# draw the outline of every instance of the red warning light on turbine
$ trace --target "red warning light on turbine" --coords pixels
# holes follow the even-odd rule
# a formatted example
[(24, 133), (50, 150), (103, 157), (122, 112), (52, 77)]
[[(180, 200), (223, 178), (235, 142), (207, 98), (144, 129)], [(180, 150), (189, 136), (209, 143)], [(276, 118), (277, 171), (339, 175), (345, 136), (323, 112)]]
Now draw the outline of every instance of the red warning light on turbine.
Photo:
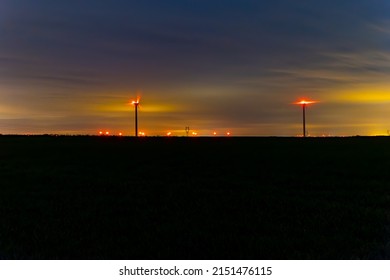
[(318, 101), (308, 100), (302, 99), (304, 100), (297, 101), (299, 102), (295, 102), (292, 104), (301, 105), (306, 105), (311, 104), (318, 103)]

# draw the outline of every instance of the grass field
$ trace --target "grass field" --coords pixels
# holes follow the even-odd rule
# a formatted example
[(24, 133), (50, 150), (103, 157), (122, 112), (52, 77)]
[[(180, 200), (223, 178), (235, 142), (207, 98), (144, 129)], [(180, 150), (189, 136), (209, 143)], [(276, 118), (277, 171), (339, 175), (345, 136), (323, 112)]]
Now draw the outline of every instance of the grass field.
[(0, 136), (0, 258), (7, 259), (353, 259), (388, 258), (384, 250), (389, 241), (390, 195), (390, 137), (310, 138), (160, 138), (94, 137)]

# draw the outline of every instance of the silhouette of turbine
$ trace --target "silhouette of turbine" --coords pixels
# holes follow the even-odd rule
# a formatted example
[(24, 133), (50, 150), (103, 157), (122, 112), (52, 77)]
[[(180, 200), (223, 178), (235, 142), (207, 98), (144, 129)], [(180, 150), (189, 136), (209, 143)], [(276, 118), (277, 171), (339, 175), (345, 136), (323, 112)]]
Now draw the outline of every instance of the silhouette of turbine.
[(303, 124), (303, 137), (306, 137), (306, 106), (309, 104), (313, 104), (318, 102), (316, 101), (306, 100), (303, 100), (299, 101), (292, 104), (300, 105), (302, 106), (302, 110)]
[(138, 137), (138, 107), (140, 102), (138, 97), (136, 101), (132, 101), (133, 106), (134, 104), (135, 110), (135, 137)]

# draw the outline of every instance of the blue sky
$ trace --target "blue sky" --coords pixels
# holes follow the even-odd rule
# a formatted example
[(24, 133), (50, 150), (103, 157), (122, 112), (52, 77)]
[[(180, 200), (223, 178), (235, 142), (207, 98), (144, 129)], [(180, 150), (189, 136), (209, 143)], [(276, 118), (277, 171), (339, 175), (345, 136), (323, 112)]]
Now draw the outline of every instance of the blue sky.
[(388, 111), (390, 104), (390, 2), (385, 0), (305, 1), (279, 0), (273, 1), (159, 0), (129, 1), (54, 1), (0, 0), (0, 133), (62, 133), (95, 134), (101, 130), (130, 135), (133, 131), (133, 109), (129, 103), (131, 99), (141, 95), (140, 128), (150, 135), (163, 135), (170, 130), (175, 135), (185, 135), (184, 128), (188, 126), (205, 136), (215, 131), (222, 134), (229, 130), (235, 135), (296, 135), (300, 133), (300, 109), (291, 103), (304, 96), (321, 102), (308, 108), (308, 130), (311, 135), (367, 135), (387, 133), (390, 126)]

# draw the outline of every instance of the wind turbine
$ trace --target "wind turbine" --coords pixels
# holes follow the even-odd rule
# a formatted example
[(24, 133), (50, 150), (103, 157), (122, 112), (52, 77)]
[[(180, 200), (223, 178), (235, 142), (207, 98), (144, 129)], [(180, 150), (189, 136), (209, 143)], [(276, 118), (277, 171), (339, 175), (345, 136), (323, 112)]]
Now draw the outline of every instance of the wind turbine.
[(300, 105), (302, 106), (302, 110), (303, 124), (303, 137), (306, 137), (306, 107), (307, 105), (317, 103), (317, 101), (308, 100), (304, 100), (304, 99), (294, 103), (292, 104)]
[(135, 109), (135, 137), (138, 137), (138, 107), (140, 103), (140, 99), (138, 97), (136, 101), (132, 101), (131, 104), (134, 105)]

